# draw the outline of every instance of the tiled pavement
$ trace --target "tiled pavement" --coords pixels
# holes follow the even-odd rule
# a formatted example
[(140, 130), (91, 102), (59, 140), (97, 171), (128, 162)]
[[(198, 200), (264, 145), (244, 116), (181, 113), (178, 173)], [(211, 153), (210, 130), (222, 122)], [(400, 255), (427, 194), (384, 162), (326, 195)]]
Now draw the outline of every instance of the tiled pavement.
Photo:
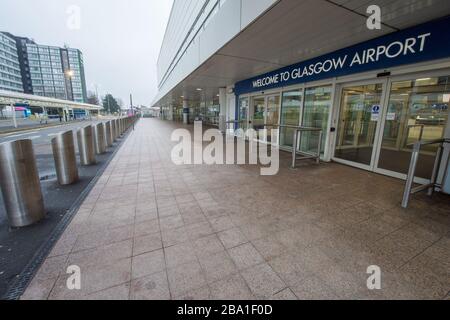
[[(336, 164), (317, 165), (305, 163), (296, 171), (288, 169), (289, 154), (282, 154), (282, 167), (278, 176), (262, 177), (257, 166), (174, 166), (170, 160), (170, 134), (176, 124), (148, 119), (141, 121), (103, 175), (35, 277), (22, 299), (385, 299), (449, 299), (450, 285), (450, 202), (448, 197), (438, 197), (432, 201), (422, 195), (415, 197), (409, 210), (401, 210), (400, 205), (403, 182), (394, 179)], [(66, 288), (66, 267), (74, 264), (81, 268), (82, 290), (72, 292)], [(375, 264), (382, 269), (382, 291), (367, 290), (367, 268)]]

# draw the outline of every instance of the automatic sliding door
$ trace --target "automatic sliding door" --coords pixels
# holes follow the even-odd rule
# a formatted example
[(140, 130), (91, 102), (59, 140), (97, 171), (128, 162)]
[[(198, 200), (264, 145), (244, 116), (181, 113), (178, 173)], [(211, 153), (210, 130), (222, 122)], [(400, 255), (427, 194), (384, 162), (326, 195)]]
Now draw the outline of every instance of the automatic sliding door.
[[(432, 140), (444, 138), (445, 128), (448, 120), (450, 96), (450, 77), (435, 77), (392, 82), (388, 108), (386, 115), (382, 142), (378, 164), (378, 168), (403, 174), (407, 174), (411, 157), (412, 148), (411, 144), (419, 140)], [(437, 149), (435, 145), (424, 147), (421, 153), (417, 170), (417, 176), (426, 179), (430, 179)]]
[[(336, 158), (359, 164), (366, 166), (371, 166), (373, 155), (375, 138), (378, 124), (380, 119), (378, 118), (381, 113), (381, 101), (383, 93), (383, 84), (371, 84), (369, 85), (352, 86), (343, 88), (342, 93), (338, 132), (335, 153)], [(373, 112), (378, 109), (378, 113)]]
[(252, 125), (254, 130), (257, 131), (263, 130), (265, 126), (265, 97), (256, 97), (254, 98), (253, 99), (253, 110)]

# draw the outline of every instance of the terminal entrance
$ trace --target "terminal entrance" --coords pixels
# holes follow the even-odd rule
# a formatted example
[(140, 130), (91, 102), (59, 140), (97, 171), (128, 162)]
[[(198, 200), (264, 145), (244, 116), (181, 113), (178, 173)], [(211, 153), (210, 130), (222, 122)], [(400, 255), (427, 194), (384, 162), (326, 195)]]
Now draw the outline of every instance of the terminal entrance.
[[(450, 84), (450, 76), (422, 77), (418, 76), (389, 79), (383, 81), (343, 85), (339, 88), (340, 102), (334, 160), (372, 171), (400, 178), (405, 178), (409, 167), (412, 150), (412, 144), (420, 140), (434, 140), (443, 138), (449, 122)], [(437, 147), (433, 145), (422, 150), (419, 161), (417, 176), (425, 181), (430, 179), (434, 165)]]
[(277, 95), (260, 96), (252, 98), (251, 123), (254, 130), (259, 131), (267, 129), (267, 138), (263, 140), (265, 142), (278, 144), (278, 137), (272, 137), (272, 130), (278, 130), (279, 119), (280, 115), (280, 95), (276, 94)]

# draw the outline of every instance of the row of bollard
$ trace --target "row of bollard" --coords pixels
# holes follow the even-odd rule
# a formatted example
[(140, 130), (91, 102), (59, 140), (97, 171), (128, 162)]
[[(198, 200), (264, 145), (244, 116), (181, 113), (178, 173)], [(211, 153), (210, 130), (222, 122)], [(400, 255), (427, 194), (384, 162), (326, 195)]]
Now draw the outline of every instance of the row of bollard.
[[(24, 227), (36, 223), (45, 217), (45, 210), (39, 176), (35, 158), (33, 145), (31, 139), (13, 141), (0, 144), (0, 183), (7, 215), (11, 227)], [(138, 120), (136, 116), (135, 117), (121, 118), (85, 127), (78, 130), (77, 135), (80, 164), (84, 166), (97, 164), (96, 155), (104, 154), (109, 147)], [(51, 143), (55, 163), (57, 179), (60, 185), (71, 185), (79, 180), (73, 131), (67, 131), (53, 138)]]

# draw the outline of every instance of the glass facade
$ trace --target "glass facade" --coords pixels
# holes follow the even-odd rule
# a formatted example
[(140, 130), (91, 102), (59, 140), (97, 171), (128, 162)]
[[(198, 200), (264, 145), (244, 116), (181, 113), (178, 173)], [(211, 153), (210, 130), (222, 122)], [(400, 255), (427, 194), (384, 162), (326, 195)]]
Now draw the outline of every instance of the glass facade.
[[(83, 61), (81, 52), (76, 49), (62, 49), (55, 47), (26, 43), (30, 71), (30, 75), (32, 83), (33, 94), (60, 99), (66, 99), (78, 102), (86, 102), (86, 87), (85, 83)], [(67, 66), (63, 65), (61, 50), (67, 50), (68, 62)], [(65, 80), (69, 81), (70, 88), (66, 87)], [(70, 76), (68, 73), (70, 70)]]
[(0, 32), (0, 89), (3, 90), (17, 92), (23, 92), (22, 80), (20, 66), (17, 52), (16, 41), (12, 38)]
[[(325, 138), (328, 131), (329, 118), (332, 102), (332, 86), (325, 86), (321, 87), (305, 88), (305, 95), (302, 122), (302, 127), (317, 128), (322, 129), (323, 138), (322, 140), (321, 153), (324, 154), (326, 140)], [(302, 134), (300, 150), (304, 152), (317, 152), (319, 134), (314, 132), (304, 132)]]
[(190, 119), (199, 120), (203, 121), (204, 124), (214, 126), (219, 126), (220, 105), (218, 96), (214, 98), (207, 99), (199, 103), (195, 103), (191, 102), (190, 105)]
[[(288, 126), (298, 126), (300, 122), (300, 115), (303, 97), (303, 90), (294, 90), (292, 91), (284, 92), (282, 98), (282, 104), (280, 124)], [(286, 147), (293, 148), (293, 141), (295, 129), (291, 128), (283, 128), (283, 126), (280, 130), (280, 145)]]

